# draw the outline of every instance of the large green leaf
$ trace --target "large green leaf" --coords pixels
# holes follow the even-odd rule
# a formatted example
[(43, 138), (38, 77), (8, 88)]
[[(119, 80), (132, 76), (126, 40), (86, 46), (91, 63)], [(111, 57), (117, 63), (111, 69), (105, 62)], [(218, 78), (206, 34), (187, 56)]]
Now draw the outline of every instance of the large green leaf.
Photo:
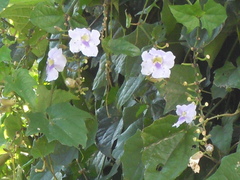
[(85, 147), (87, 142), (87, 138), (88, 130), (85, 123), (88, 119), (93, 119), (93, 117), (88, 113), (72, 106), (68, 103), (59, 103), (61, 104), (56, 104), (52, 106), (47, 109), (47, 116), (42, 113), (32, 113), (28, 114), (29, 120), (30, 118), (30, 123), (28, 128), (26, 134), (29, 135), (41, 132), (45, 134), (49, 142), (56, 140), (65, 145), (78, 147), (79, 144)]
[(126, 141), (124, 148), (124, 153), (122, 157), (121, 156), (121, 160), (123, 168), (123, 175), (124, 179), (129, 180), (141, 180), (143, 179), (144, 171), (144, 166), (141, 159), (142, 155), (143, 146), (143, 142), (141, 136), (141, 131), (137, 131), (133, 136)]
[(108, 46), (108, 50), (109, 48), (110, 52), (116, 55), (124, 54), (130, 56), (136, 56), (140, 55), (140, 49), (136, 46), (133, 44), (122, 38), (118, 38), (120, 39), (110, 39), (107, 44)]
[(231, 154), (222, 158), (220, 167), (217, 170), (211, 177), (206, 180), (235, 180), (240, 179), (240, 164), (239, 166), (240, 158), (240, 152), (236, 152), (236, 153)]
[(28, 70), (26, 69), (17, 69), (12, 75), (12, 76), (10, 75), (5, 78), (5, 86), (4, 93), (7, 94), (13, 91), (16, 93), (27, 102), (29, 103), (31, 107), (34, 107), (36, 103), (36, 95), (33, 89), (36, 84), (36, 82), (29, 74)]
[(225, 21), (227, 17), (225, 8), (221, 5), (213, 0), (209, 0), (205, 5), (204, 3), (204, 14), (201, 18), (202, 28), (205, 28), (211, 36), (213, 29), (214, 29), (219, 26)]
[(171, 11), (173, 15), (177, 21), (178, 22), (182, 24), (187, 28), (187, 32), (189, 33), (190, 32), (197, 27), (200, 27), (200, 23), (199, 16), (202, 16), (203, 10), (202, 12), (201, 6), (198, 1), (193, 5), (188, 5), (190, 4), (182, 5), (171, 5), (169, 6)]
[[(187, 29), (187, 33), (191, 32), (191, 31), (197, 27), (205, 28), (211, 36), (213, 29), (214, 29), (219, 26), (225, 21), (227, 17), (226, 13), (225, 8), (218, 3), (214, 2), (213, 0), (209, 0), (205, 5), (204, 3), (203, 10), (199, 1), (200, 0), (198, 0), (192, 5), (189, 4), (185, 5), (174, 5), (170, 6), (170, 9), (173, 15), (179, 23), (183, 24)], [(200, 27), (200, 23), (201, 21), (201, 25)]]
[(65, 29), (64, 22), (65, 22), (65, 18), (64, 13), (61, 8), (56, 8), (54, 4), (50, 3), (42, 2), (40, 3), (38, 3), (31, 14), (31, 15), (30, 19), (33, 24), (46, 31), (50, 33), (58, 33), (58, 31), (53, 27), (56, 26), (60, 28)]
[(31, 5), (22, 4), (16, 5), (15, 4), (5, 9), (0, 15), (3, 18), (5, 18), (13, 20), (14, 24), (14, 29), (15, 27), (18, 31), (22, 31), (24, 33), (28, 33), (29, 29), (33, 26), (32, 25), (29, 20), (31, 12), (32, 12), (33, 8), (33, 6)]
[(186, 124), (183, 125), (178, 128), (171, 127), (177, 121), (177, 117), (169, 115), (161, 119), (157, 120), (151, 125), (143, 130), (142, 135), (143, 143), (144, 147), (142, 157), (142, 161), (145, 168), (144, 179), (147, 180), (159, 179), (164, 180), (174, 179), (180, 175), (187, 167), (190, 158), (197, 150), (197, 148), (192, 148), (196, 146), (196, 142), (193, 141), (193, 138), (197, 136), (195, 132), (196, 127), (188, 128)]
[(236, 67), (230, 62), (226, 62), (223, 67), (220, 68), (215, 71), (215, 75), (214, 82), (213, 82), (216, 86), (220, 87), (229, 88), (236, 88), (240, 89), (240, 77), (240, 58), (238, 61), (238, 67)]
[[(160, 93), (164, 97), (166, 101), (166, 105), (164, 110), (164, 114), (176, 108), (176, 105), (189, 104), (186, 93), (188, 93), (194, 96), (195, 98), (196, 94), (197, 93), (193, 90), (198, 86), (193, 85), (191, 86), (184, 86), (183, 84), (185, 80), (188, 84), (193, 83), (194, 83), (195, 79), (195, 70), (191, 66), (179, 65), (175, 65), (171, 70), (171, 74), (170, 79), (168, 79), (165, 84), (165, 82), (157, 84), (157, 87)], [(188, 88), (190, 88), (194, 91), (189, 91)]]

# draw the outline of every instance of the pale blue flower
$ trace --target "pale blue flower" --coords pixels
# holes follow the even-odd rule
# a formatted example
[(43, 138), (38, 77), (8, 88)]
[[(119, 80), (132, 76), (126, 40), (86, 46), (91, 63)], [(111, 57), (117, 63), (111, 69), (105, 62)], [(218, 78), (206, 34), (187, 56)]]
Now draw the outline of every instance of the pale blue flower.
[(178, 105), (176, 106), (177, 110), (176, 108), (176, 113), (179, 117), (178, 121), (172, 126), (174, 127), (178, 127), (183, 123), (185, 122), (189, 124), (190, 123), (195, 119), (196, 113), (196, 105), (193, 103), (192, 103), (188, 105)]
[(55, 47), (56, 48), (52, 48), (48, 53), (48, 57), (46, 71), (47, 76), (46, 81), (52, 81), (57, 79), (58, 77), (58, 73), (63, 71), (65, 66), (67, 62), (66, 57), (63, 55), (62, 50), (60, 47), (59, 49)]
[(100, 44), (100, 40), (99, 39), (100, 35), (99, 31), (95, 30), (89, 31), (88, 29), (84, 28), (76, 28), (76, 29), (68, 31), (69, 35), (69, 36), (71, 39), (69, 43), (71, 53), (77, 53), (81, 51), (83, 55), (90, 57), (96, 57), (98, 53), (98, 50), (97, 45)]
[(165, 52), (161, 50), (157, 50), (154, 48), (148, 51), (144, 51), (141, 56), (143, 61), (141, 64), (142, 67), (141, 72), (144, 75), (150, 75), (154, 78), (169, 78), (171, 73), (170, 69), (174, 66), (174, 61), (175, 57), (172, 52), (168, 51), (169, 52)]

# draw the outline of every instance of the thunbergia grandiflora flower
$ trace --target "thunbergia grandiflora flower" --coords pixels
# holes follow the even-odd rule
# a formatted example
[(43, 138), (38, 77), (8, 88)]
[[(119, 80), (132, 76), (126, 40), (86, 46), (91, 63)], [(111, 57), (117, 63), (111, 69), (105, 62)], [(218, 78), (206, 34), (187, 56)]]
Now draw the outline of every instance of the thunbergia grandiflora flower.
[(158, 50), (154, 48), (153, 48), (148, 51), (144, 51), (141, 56), (143, 61), (141, 64), (142, 67), (141, 72), (144, 75), (150, 75), (154, 78), (169, 78), (171, 73), (170, 69), (174, 66), (174, 61), (175, 57), (172, 52), (168, 51), (169, 52), (165, 52), (162, 50)]
[(186, 105), (178, 105), (176, 106), (177, 110), (176, 108), (176, 113), (179, 117), (178, 121), (172, 126), (174, 127), (178, 127), (183, 123), (185, 122), (189, 124), (190, 123), (195, 119), (196, 113), (196, 105), (193, 103)]
[(71, 39), (69, 43), (71, 53), (77, 53), (81, 51), (83, 55), (90, 57), (96, 57), (98, 53), (98, 50), (97, 45), (100, 44), (100, 40), (99, 39), (100, 35), (99, 31), (95, 30), (93, 30), (91, 31), (85, 28), (77, 28), (73, 30), (69, 30), (68, 32)]
[(65, 66), (66, 66), (67, 61), (65, 56), (63, 55), (62, 50), (60, 47), (59, 49), (55, 47), (56, 48), (52, 48), (48, 53), (48, 57), (46, 71), (47, 76), (46, 81), (52, 81), (57, 79), (58, 77), (58, 73), (63, 71)]

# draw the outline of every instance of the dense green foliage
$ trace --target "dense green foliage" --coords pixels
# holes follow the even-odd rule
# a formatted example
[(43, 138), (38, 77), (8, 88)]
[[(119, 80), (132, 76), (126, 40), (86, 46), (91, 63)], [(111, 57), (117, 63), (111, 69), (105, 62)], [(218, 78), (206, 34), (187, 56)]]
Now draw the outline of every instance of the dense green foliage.
[[(32, 180), (71, 179), (85, 180), (98, 179), (155, 180), (186, 179), (233, 180), (240, 179), (240, 148), (239, 144), (240, 126), (240, 104), (240, 0), (234, 0), (37, 0), (0, 0), (0, 81), (1, 95), (0, 104), (1, 121), (0, 136), (0, 179)], [(171, 70), (171, 77), (163, 79), (157, 79), (141, 74), (142, 53), (153, 47), (172, 52), (176, 57), (174, 66)], [(81, 53), (72, 53), (69, 49), (69, 39), (68, 30), (77, 28), (89, 28), (101, 32), (99, 51), (97, 57), (87, 57)], [(48, 52), (55, 47), (61, 48), (68, 62), (63, 72), (59, 73), (58, 80), (46, 82), (46, 64), (48, 60)], [(191, 104), (193, 101), (197, 106), (197, 117), (190, 125), (185, 123), (178, 127), (171, 127), (177, 122), (176, 105)]]

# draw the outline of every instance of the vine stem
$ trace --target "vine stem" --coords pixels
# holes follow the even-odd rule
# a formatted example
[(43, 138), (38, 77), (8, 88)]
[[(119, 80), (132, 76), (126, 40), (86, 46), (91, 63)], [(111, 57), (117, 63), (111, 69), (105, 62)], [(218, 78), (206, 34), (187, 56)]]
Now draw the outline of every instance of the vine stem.
[(233, 113), (232, 114), (228, 113), (222, 114), (214, 116), (210, 118), (207, 118), (204, 123), (206, 123), (211, 120), (217, 118), (217, 119), (221, 117), (230, 117), (236, 115), (240, 113), (240, 109), (238, 109)]

